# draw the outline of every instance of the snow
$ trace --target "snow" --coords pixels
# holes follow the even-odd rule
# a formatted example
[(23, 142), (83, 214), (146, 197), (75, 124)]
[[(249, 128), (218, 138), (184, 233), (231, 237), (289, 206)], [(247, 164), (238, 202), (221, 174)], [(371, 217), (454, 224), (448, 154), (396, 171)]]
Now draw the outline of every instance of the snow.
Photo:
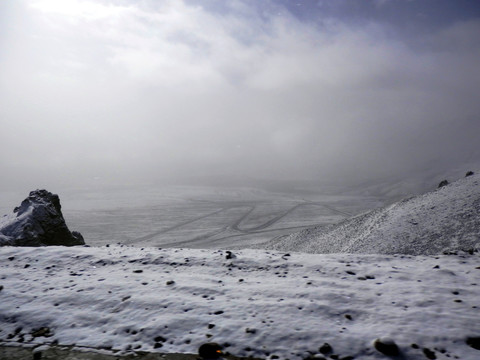
[[(22, 212), (16, 213), (13, 211), (5, 215), (0, 218), (0, 246), (7, 245), (11, 245), (15, 243), (15, 240), (22, 232), (32, 215), (33, 210), (32, 206)], [(4, 232), (10, 235), (1, 234)]]
[(291, 235), (276, 239), (260, 246), (280, 251), (299, 251), (311, 253), (383, 253), (388, 254), (399, 253), (415, 255), (424, 254), (439, 254), (450, 251), (480, 248), (480, 175), (476, 174), (465, 178), (431, 192), (403, 200), (380, 209), (374, 210), (345, 220), (337, 224), (307, 229)]
[[(265, 245), (273, 250), (233, 250), (233, 257), (227, 250), (132, 247), (119, 244), (95, 247), (0, 247), (0, 345), (44, 346), (50, 344), (72, 345), (79, 349), (90, 348), (119, 355), (142, 351), (164, 353), (195, 353), (201, 344), (212, 341), (223, 345), (225, 351), (238, 356), (298, 360), (313, 356), (320, 360), (319, 349), (325, 342), (333, 346), (333, 353), (323, 357), (342, 359), (385, 359), (385, 355), (376, 350), (374, 344), (393, 342), (401, 352), (395, 359), (480, 359), (480, 350), (471, 346), (472, 338), (480, 342), (480, 255), (477, 251), (463, 252), (458, 249), (478, 249), (480, 222), (480, 175), (473, 175), (426, 194), (408, 199), (343, 221), (335, 225), (318, 227), (280, 238)], [(261, 221), (239, 212), (229, 220), (233, 227)], [(8, 215), (0, 219), (0, 227), (21, 225), (23, 220)], [(242, 245), (230, 239), (230, 250)], [(254, 207), (234, 203), (245, 211)], [(451, 255), (441, 255), (445, 250)]]
[[(226, 259), (227, 251), (217, 250), (137, 248), (116, 245), (100, 247), (52, 247), (30, 248), (0, 247), (0, 339), (2, 343), (45, 344), (56, 340), (59, 344), (114, 349), (127, 353), (133, 349), (154, 352), (178, 352), (195, 353), (203, 342), (214, 341), (226, 346), (225, 351), (240, 356), (252, 356), (264, 358), (301, 359), (316, 353), (321, 345), (328, 342), (340, 358), (352, 356), (356, 359), (384, 359), (385, 355), (374, 349), (373, 342), (378, 338), (390, 337), (397, 344), (406, 359), (425, 359), (424, 347), (434, 351), (438, 359), (479, 359), (480, 352), (466, 344), (467, 337), (480, 336), (479, 320), (480, 270), (478, 253), (434, 256), (278, 253), (259, 250), (235, 250), (233, 259)], [(41, 328), (49, 328), (43, 336), (33, 337), (30, 333)]]

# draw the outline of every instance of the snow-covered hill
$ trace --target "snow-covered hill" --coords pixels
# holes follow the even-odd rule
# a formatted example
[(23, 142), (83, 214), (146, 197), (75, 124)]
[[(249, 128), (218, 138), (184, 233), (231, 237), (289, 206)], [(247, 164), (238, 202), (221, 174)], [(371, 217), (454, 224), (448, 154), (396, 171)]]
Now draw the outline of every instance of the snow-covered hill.
[[(232, 257), (226, 251), (214, 250), (131, 248), (123, 246), (66, 248), (53, 246), (36, 248), (26, 247), (0, 247), (0, 344), (19, 344), (23, 346), (50, 343), (117, 350), (126, 353), (136, 351), (195, 353), (202, 343), (212, 341), (220, 343), (226, 351), (236, 355), (275, 359), (304, 359), (317, 353), (316, 359), (386, 359), (385, 355), (375, 349), (373, 343), (378, 338), (389, 337), (397, 344), (400, 354), (395, 359), (451, 359), (474, 360), (480, 357), (479, 301), (480, 297), (480, 254), (439, 256), (370, 255), (277, 253), (248, 250), (236, 251)], [(318, 354), (320, 346), (324, 354)]]
[(374, 253), (392, 254), (396, 253), (417, 255), (422, 254), (441, 254), (446, 251), (453, 251), (461, 249), (471, 249), (480, 247), (480, 177), (478, 174), (467, 177), (423, 195), (413, 197), (400, 201), (389, 206), (371, 211), (346, 220), (334, 225), (309, 229), (291, 235), (276, 239), (266, 244), (265, 248), (285, 251), (298, 251), (310, 253)]

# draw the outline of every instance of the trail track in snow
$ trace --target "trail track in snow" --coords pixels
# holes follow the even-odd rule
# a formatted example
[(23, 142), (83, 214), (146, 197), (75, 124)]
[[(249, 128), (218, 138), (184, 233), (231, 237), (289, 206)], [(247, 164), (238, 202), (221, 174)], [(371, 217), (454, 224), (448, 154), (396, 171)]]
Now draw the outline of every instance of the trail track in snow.
[[(300, 207), (309, 206), (314, 206), (323, 207), (332, 212), (347, 217), (351, 215), (346, 212), (339, 210), (329, 205), (319, 202), (305, 201), (294, 205), (276, 215), (270, 219), (258, 225), (247, 227), (241, 227), (241, 224), (250, 216), (255, 213), (257, 206), (257, 202), (237, 202), (227, 203), (223, 202), (219, 203), (211, 201), (202, 201), (217, 205), (221, 208), (208, 213), (174, 225), (134, 239), (123, 241), (123, 243), (129, 245), (151, 240), (161, 235), (181, 228), (194, 223), (198, 221), (217, 216), (229, 210), (241, 208), (247, 208), (246, 211), (232, 221), (220, 227), (208, 232), (187, 240), (161, 244), (162, 247), (185, 246), (194, 244), (198, 245), (201, 242), (212, 240), (216, 242), (245, 234), (261, 233), (284, 230), (291, 230), (293, 231), (303, 229), (309, 226), (313, 226), (316, 224), (311, 224), (307, 226), (289, 226), (281, 228), (271, 228), (276, 224)], [(213, 238), (225, 232), (224, 237), (213, 239)], [(235, 232), (232, 235), (231, 231)]]

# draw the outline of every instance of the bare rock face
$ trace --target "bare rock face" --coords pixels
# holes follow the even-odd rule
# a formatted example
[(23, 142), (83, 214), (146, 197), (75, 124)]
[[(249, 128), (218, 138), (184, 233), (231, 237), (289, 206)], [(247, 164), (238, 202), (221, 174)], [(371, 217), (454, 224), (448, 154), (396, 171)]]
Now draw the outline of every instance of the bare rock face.
[(46, 190), (36, 190), (31, 192), (25, 200), (9, 214), (0, 219), (0, 246), (8, 245), (15, 246), (34, 246), (57, 245), (72, 246), (85, 244), (84, 240), (81, 234), (77, 232), (71, 232), (68, 228), (62, 215), (60, 201), (58, 195), (50, 193)]

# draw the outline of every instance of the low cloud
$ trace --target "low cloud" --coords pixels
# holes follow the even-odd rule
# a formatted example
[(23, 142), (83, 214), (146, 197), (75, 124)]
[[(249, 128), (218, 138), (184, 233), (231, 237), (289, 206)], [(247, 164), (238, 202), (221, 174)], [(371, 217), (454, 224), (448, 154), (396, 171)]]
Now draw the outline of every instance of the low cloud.
[[(480, 24), (479, 20), (457, 21), (432, 33), (423, 33), (413, 40), (392, 32), (380, 21), (353, 23), (330, 16), (314, 22), (301, 19), (279, 3), (269, 2), (260, 7), (256, 2), (233, 1), (218, 10), (214, 1), (203, 7), (198, 3), (177, 1), (151, 2), (114, 2), (31, 0), (8, 8), (12, 18), (2, 39), (0, 94), (0, 161), (10, 172), (10, 182), (31, 173), (44, 179), (63, 177), (73, 182), (96, 177), (144, 179), (173, 176), (224, 175), (287, 179), (351, 177), (361, 179), (390, 176), (401, 177), (425, 169), (440, 172), (477, 160), (480, 153), (474, 134), (480, 134), (478, 93), (480, 85), (478, 36)], [(377, 6), (387, 7), (389, 2), (377, 2)]]

